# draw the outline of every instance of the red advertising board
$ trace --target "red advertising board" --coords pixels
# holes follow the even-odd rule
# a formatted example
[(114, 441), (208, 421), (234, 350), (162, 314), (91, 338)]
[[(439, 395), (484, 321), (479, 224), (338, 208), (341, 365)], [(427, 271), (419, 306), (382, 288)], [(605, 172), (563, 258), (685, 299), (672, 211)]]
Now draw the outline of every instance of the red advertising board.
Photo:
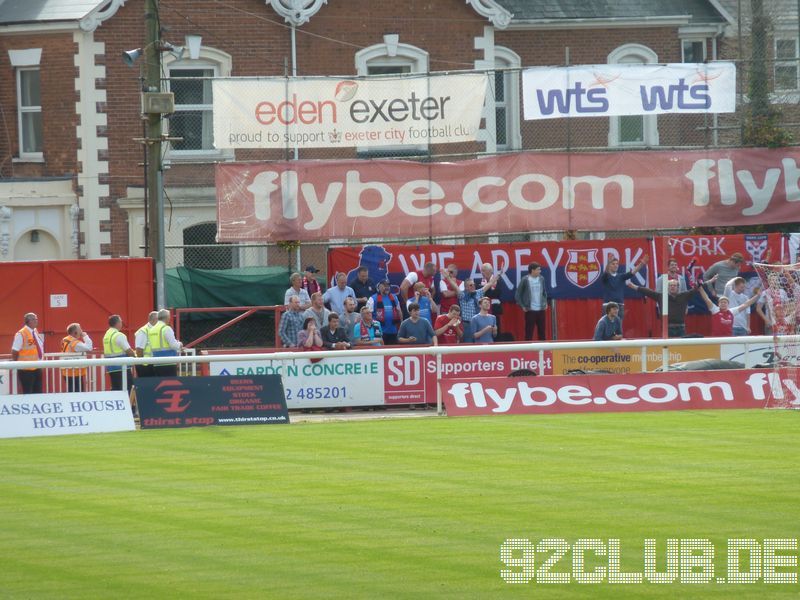
[(796, 221), (800, 196), (800, 151), (796, 148), (767, 148), (706, 151), (635, 151), (596, 153), (518, 153), (451, 163), (426, 163), (391, 160), (306, 161), (275, 163), (217, 163), (218, 241), (328, 240), (332, 238), (434, 236), (551, 230), (643, 230), (697, 226), (748, 225)]
[[(449, 354), (441, 356), (441, 380), (459, 379), (464, 377), (487, 378), (505, 377), (514, 372), (531, 371), (535, 373), (548, 375), (553, 373), (553, 361), (551, 352), (525, 351), (494, 352), (486, 355), (474, 354)], [(384, 404), (432, 403), (436, 401), (436, 383), (437, 361), (434, 356), (384, 356)]]
[(551, 376), (527, 378), (485, 378), (454, 379), (444, 382), (442, 396), (449, 415), (543, 414), (576, 412), (583, 413), (727, 408), (763, 408), (771, 397), (783, 397), (784, 392), (796, 395), (790, 400), (800, 404), (800, 396), (791, 374), (785, 371), (778, 373), (768, 370), (729, 370), (725, 371), (678, 371), (659, 373), (612, 375)]

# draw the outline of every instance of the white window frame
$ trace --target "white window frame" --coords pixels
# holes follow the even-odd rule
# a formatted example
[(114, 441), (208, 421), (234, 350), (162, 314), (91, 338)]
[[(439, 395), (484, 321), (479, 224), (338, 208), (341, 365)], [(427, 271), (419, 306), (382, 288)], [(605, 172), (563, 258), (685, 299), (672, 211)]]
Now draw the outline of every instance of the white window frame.
[[(504, 102), (498, 103), (496, 99), (496, 93), (493, 88), (495, 110), (499, 105), (506, 108), (506, 144), (501, 144), (496, 140), (496, 149), (503, 151), (518, 150), (522, 147), (520, 125), (520, 74), (521, 60), (520, 56), (509, 48), (497, 46), (494, 48), (495, 62), (495, 67), (509, 69), (503, 74), (504, 86)], [(495, 119), (495, 136), (497, 136), (497, 130), (498, 126)]]
[[(33, 105), (23, 106), (22, 99), (22, 74), (25, 72), (38, 72), (40, 84), (39, 94), (41, 102), (42, 93), (41, 86), (41, 69), (37, 66), (31, 66), (27, 67), (17, 67), (16, 72), (18, 131), (18, 159), (38, 162), (43, 161), (43, 150), (36, 152), (25, 152), (23, 149), (25, 145), (25, 129), (22, 117), (26, 114), (38, 114), (42, 115), (42, 105)], [(44, 147), (44, 140), (38, 140), (40, 149)], [(43, 115), (42, 118), (42, 126), (43, 124)]]
[[(232, 69), (232, 58), (229, 53), (202, 45), (198, 59), (192, 59), (183, 57), (179, 59), (171, 54), (162, 54), (162, 64), (167, 80), (164, 84), (169, 91), (169, 80), (172, 69), (209, 69), (213, 71), (213, 77), (230, 77)], [(215, 148), (196, 150), (176, 150), (170, 145), (165, 157), (165, 163), (183, 161), (187, 162), (206, 161), (233, 160), (235, 156), (233, 149), (221, 149)], [(210, 109), (213, 105), (213, 98), (210, 105), (185, 105), (185, 110)], [(213, 111), (212, 114), (211, 127), (212, 145), (213, 143)], [(164, 129), (168, 129), (168, 118)], [(180, 111), (176, 104), (176, 113)]]
[(681, 45), (681, 62), (684, 63), (688, 62), (686, 58), (686, 44), (701, 43), (702, 47), (702, 58), (701, 62), (705, 62), (707, 59), (708, 47), (708, 43), (707, 38), (703, 37), (689, 37), (680, 39)]
[[(620, 137), (620, 123), (621, 117), (609, 117), (609, 126), (608, 147), (628, 147), (641, 148), (659, 146), (659, 137), (657, 115), (643, 115), (643, 142), (621, 142)], [(658, 56), (652, 49), (640, 44), (625, 44), (612, 51), (608, 56), (607, 64), (658, 64)]]
[[(798, 58), (800, 49), (798, 46), (798, 38), (787, 35), (784, 37), (776, 35), (773, 45), (774, 58), (773, 75), (773, 86), (775, 92), (797, 92), (800, 88), (800, 61)], [(795, 69), (795, 86), (792, 88), (778, 88), (778, 79), (776, 72), (779, 67), (789, 67)], [(778, 58), (778, 42), (792, 41), (794, 48), (794, 59), (782, 59)]]
[[(427, 51), (412, 45), (398, 42), (396, 36), (386, 35), (383, 42), (363, 49), (355, 53), (355, 63), (356, 71), (359, 76), (369, 76), (369, 67), (386, 67), (409, 66), (411, 74), (429, 73), (429, 55)], [(428, 152), (428, 144), (418, 145), (396, 145), (361, 147), (357, 147), (357, 153), (362, 154), (381, 154), (395, 153), (399, 155), (406, 154), (423, 154)]]

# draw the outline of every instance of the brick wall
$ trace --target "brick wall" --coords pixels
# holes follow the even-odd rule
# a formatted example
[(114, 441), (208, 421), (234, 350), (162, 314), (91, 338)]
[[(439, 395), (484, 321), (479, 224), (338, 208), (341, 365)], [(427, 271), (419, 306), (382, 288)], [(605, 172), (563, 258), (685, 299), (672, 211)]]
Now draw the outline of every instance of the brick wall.
[[(74, 87), (75, 69), (73, 61), (74, 46), (71, 33), (8, 36), (0, 38), (0, 128), (0, 174), (4, 177), (28, 177), (59, 176), (75, 173), (77, 145), (75, 135), (76, 120), (75, 103), (78, 99)], [(12, 162), (12, 158), (18, 156), (19, 152), (16, 73), (10, 62), (8, 51), (21, 49), (42, 48), (40, 67), (43, 121), (43, 143), (44, 163), (30, 163)]]

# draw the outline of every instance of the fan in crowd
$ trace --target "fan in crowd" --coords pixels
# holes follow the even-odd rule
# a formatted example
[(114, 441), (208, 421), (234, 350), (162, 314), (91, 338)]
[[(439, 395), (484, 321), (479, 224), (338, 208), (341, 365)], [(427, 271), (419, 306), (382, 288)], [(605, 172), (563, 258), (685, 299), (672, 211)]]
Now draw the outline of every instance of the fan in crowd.
[(384, 343), (388, 345), (392, 345), (397, 343), (397, 327), (402, 320), (402, 313), (399, 300), (390, 290), (390, 283), (385, 280), (378, 283), (378, 292), (371, 296), (367, 303), (367, 307), (372, 310), (374, 319), (380, 323), (383, 334)]
[(323, 350), (323, 344), (320, 332), (317, 327), (317, 320), (313, 317), (306, 317), (303, 323), (303, 328), (298, 332), (297, 339), (297, 347), (303, 350)]
[(421, 315), (420, 305), (415, 302), (409, 302), (408, 307), (409, 317), (402, 322), (398, 334), (398, 342), (405, 344), (427, 345), (431, 343), (437, 346), (437, 338), (430, 321)]

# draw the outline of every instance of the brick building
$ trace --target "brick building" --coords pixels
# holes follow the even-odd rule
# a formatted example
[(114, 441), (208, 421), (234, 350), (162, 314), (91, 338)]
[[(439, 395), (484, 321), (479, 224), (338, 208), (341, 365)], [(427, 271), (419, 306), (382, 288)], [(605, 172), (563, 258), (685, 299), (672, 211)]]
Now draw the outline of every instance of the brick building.
[[(706, 116), (644, 116), (527, 122), (521, 120), (520, 68), (537, 65), (692, 62), (721, 59), (739, 32), (729, 4), (713, 0), (620, 0), (609, 4), (558, 0), (410, 0), (402, 3), (376, 0), (160, 0), (159, 16), (163, 40), (173, 43), (177, 50), (162, 53), (163, 86), (175, 93), (176, 110), (167, 120), (169, 135), (180, 139), (165, 150), (166, 244), (180, 246), (190, 237), (213, 243), (216, 214), (213, 165), (218, 161), (293, 158), (292, 151), (233, 151), (214, 148), (211, 137), (211, 78), (219, 76), (322, 76), (502, 69), (491, 74), (492, 95), (487, 101), (479, 143), (457, 147), (393, 147), (377, 152), (307, 150), (296, 153), (299, 158), (344, 158), (385, 156), (470, 157), (483, 153), (546, 149), (596, 149), (710, 146), (719, 141)], [(0, 0), (0, 175), (0, 260), (143, 255), (145, 225), (141, 104), (142, 59), (130, 67), (122, 59), (123, 52), (144, 46), (144, 0), (30, 0), (26, 3)], [(789, 54), (797, 55), (796, 34), (792, 44), (780, 43), (774, 48), (788, 61), (778, 75), (783, 86), (791, 79)], [(202, 36), (197, 59), (180, 51), (186, 35)], [(247, 264), (228, 253), (227, 267)], [(189, 261), (183, 254), (166, 266)]]

